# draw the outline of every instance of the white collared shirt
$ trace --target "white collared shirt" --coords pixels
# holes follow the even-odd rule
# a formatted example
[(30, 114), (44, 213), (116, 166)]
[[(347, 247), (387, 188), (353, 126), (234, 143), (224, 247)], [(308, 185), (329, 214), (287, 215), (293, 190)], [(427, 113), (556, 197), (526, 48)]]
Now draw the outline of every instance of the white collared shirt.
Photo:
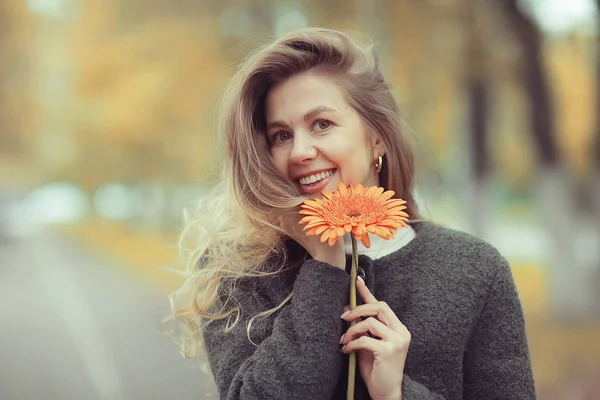
[[(374, 260), (385, 256), (398, 250), (407, 244), (417, 236), (412, 226), (408, 226), (407, 228), (399, 228), (396, 233), (393, 239), (386, 240), (374, 234), (369, 234), (370, 242), (370, 248), (366, 248), (360, 241), (357, 242), (358, 254), (365, 255)], [(352, 244), (350, 234), (346, 234), (344, 237), (344, 245), (345, 253), (351, 255), (352, 253)]]

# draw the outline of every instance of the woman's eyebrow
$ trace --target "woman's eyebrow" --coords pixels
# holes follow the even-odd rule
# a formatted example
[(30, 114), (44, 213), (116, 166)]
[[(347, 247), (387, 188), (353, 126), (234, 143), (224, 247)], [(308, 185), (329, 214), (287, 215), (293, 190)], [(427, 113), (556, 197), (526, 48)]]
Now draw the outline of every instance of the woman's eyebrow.
[(304, 116), (304, 120), (307, 121), (311, 119), (316, 115), (323, 112), (336, 112), (338, 111), (334, 109), (326, 106), (318, 106), (308, 111)]
[[(317, 106), (306, 113), (303, 117), (304, 121), (309, 121), (317, 115), (323, 112), (339, 112), (335, 109), (327, 106)], [(285, 128), (289, 126), (281, 121), (274, 121), (267, 124), (267, 129), (271, 129), (276, 127), (280, 127)]]

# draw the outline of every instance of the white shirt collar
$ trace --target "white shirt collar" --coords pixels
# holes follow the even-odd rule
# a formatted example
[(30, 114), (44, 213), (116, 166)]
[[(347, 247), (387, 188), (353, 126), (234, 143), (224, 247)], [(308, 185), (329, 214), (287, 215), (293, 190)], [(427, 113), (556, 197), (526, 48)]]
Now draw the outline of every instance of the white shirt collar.
[[(358, 254), (365, 255), (374, 260), (385, 256), (398, 250), (407, 244), (417, 236), (412, 226), (408, 226), (407, 228), (399, 228), (396, 233), (393, 239), (387, 240), (373, 234), (369, 234), (370, 242), (370, 248), (366, 248), (360, 241), (357, 242)], [(346, 254), (352, 254), (352, 244), (350, 234), (346, 234), (344, 237), (344, 248)]]

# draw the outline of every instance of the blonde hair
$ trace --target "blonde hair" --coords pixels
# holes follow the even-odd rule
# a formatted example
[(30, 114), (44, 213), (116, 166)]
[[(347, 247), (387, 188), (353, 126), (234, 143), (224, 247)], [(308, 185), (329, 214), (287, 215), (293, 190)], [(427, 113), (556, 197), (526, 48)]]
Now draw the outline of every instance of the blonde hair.
[[(172, 320), (181, 322), (186, 329), (177, 336), (182, 353), (188, 357), (194, 357), (201, 342), (201, 329), (206, 324), (219, 319), (228, 319), (225, 330), (230, 330), (239, 322), (242, 310), (233, 295), (236, 284), (240, 279), (251, 277), (267, 277), (280, 272), (286, 263), (284, 239), (287, 233), (271, 222), (276, 217), (296, 212), (300, 203), (305, 200), (298, 188), (277, 170), (271, 160), (265, 130), (265, 98), (270, 88), (294, 75), (306, 72), (326, 72), (341, 88), (348, 102), (359, 114), (371, 132), (380, 139), (386, 151), (380, 176), (380, 186), (396, 191), (396, 196), (407, 201), (408, 212), (412, 220), (420, 216), (413, 196), (414, 154), (404, 134), (396, 100), (381, 73), (372, 46), (359, 46), (345, 33), (321, 28), (308, 28), (293, 32), (255, 51), (242, 64), (230, 83), (222, 99), (218, 129), (225, 152), (225, 160), (219, 183), (186, 218), (186, 227), (181, 235), (180, 246), (186, 261), (186, 282), (171, 296)], [(291, 292), (282, 303), (260, 315), (267, 315), (282, 307), (291, 297)], [(250, 340), (250, 331), (254, 315), (247, 323), (247, 335)]]

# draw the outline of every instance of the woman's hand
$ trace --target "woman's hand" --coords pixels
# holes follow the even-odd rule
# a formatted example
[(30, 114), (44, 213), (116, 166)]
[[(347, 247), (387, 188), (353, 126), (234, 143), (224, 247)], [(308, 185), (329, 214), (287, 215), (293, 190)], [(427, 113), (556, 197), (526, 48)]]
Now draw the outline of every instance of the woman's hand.
[[(357, 321), (355, 325), (351, 326), (341, 338), (342, 352), (348, 354), (354, 351), (358, 352), (358, 365), (360, 373), (373, 399), (402, 399), (401, 391), (404, 367), (411, 338), (410, 333), (386, 303), (377, 301), (360, 278), (357, 282), (357, 288), (365, 303), (350, 311), (348, 306), (344, 309), (348, 311), (341, 315), (346, 322)], [(370, 337), (369, 333), (377, 338)]]
[(346, 261), (344, 250), (343, 239), (339, 238), (334, 246), (329, 246), (327, 242), (321, 244), (320, 236), (307, 236), (299, 222), (303, 216), (299, 214), (293, 214), (288, 216), (280, 217), (278, 221), (278, 225), (294, 240), (302, 246), (311, 256), (314, 259), (321, 262), (327, 263), (343, 270), (345, 269)]

